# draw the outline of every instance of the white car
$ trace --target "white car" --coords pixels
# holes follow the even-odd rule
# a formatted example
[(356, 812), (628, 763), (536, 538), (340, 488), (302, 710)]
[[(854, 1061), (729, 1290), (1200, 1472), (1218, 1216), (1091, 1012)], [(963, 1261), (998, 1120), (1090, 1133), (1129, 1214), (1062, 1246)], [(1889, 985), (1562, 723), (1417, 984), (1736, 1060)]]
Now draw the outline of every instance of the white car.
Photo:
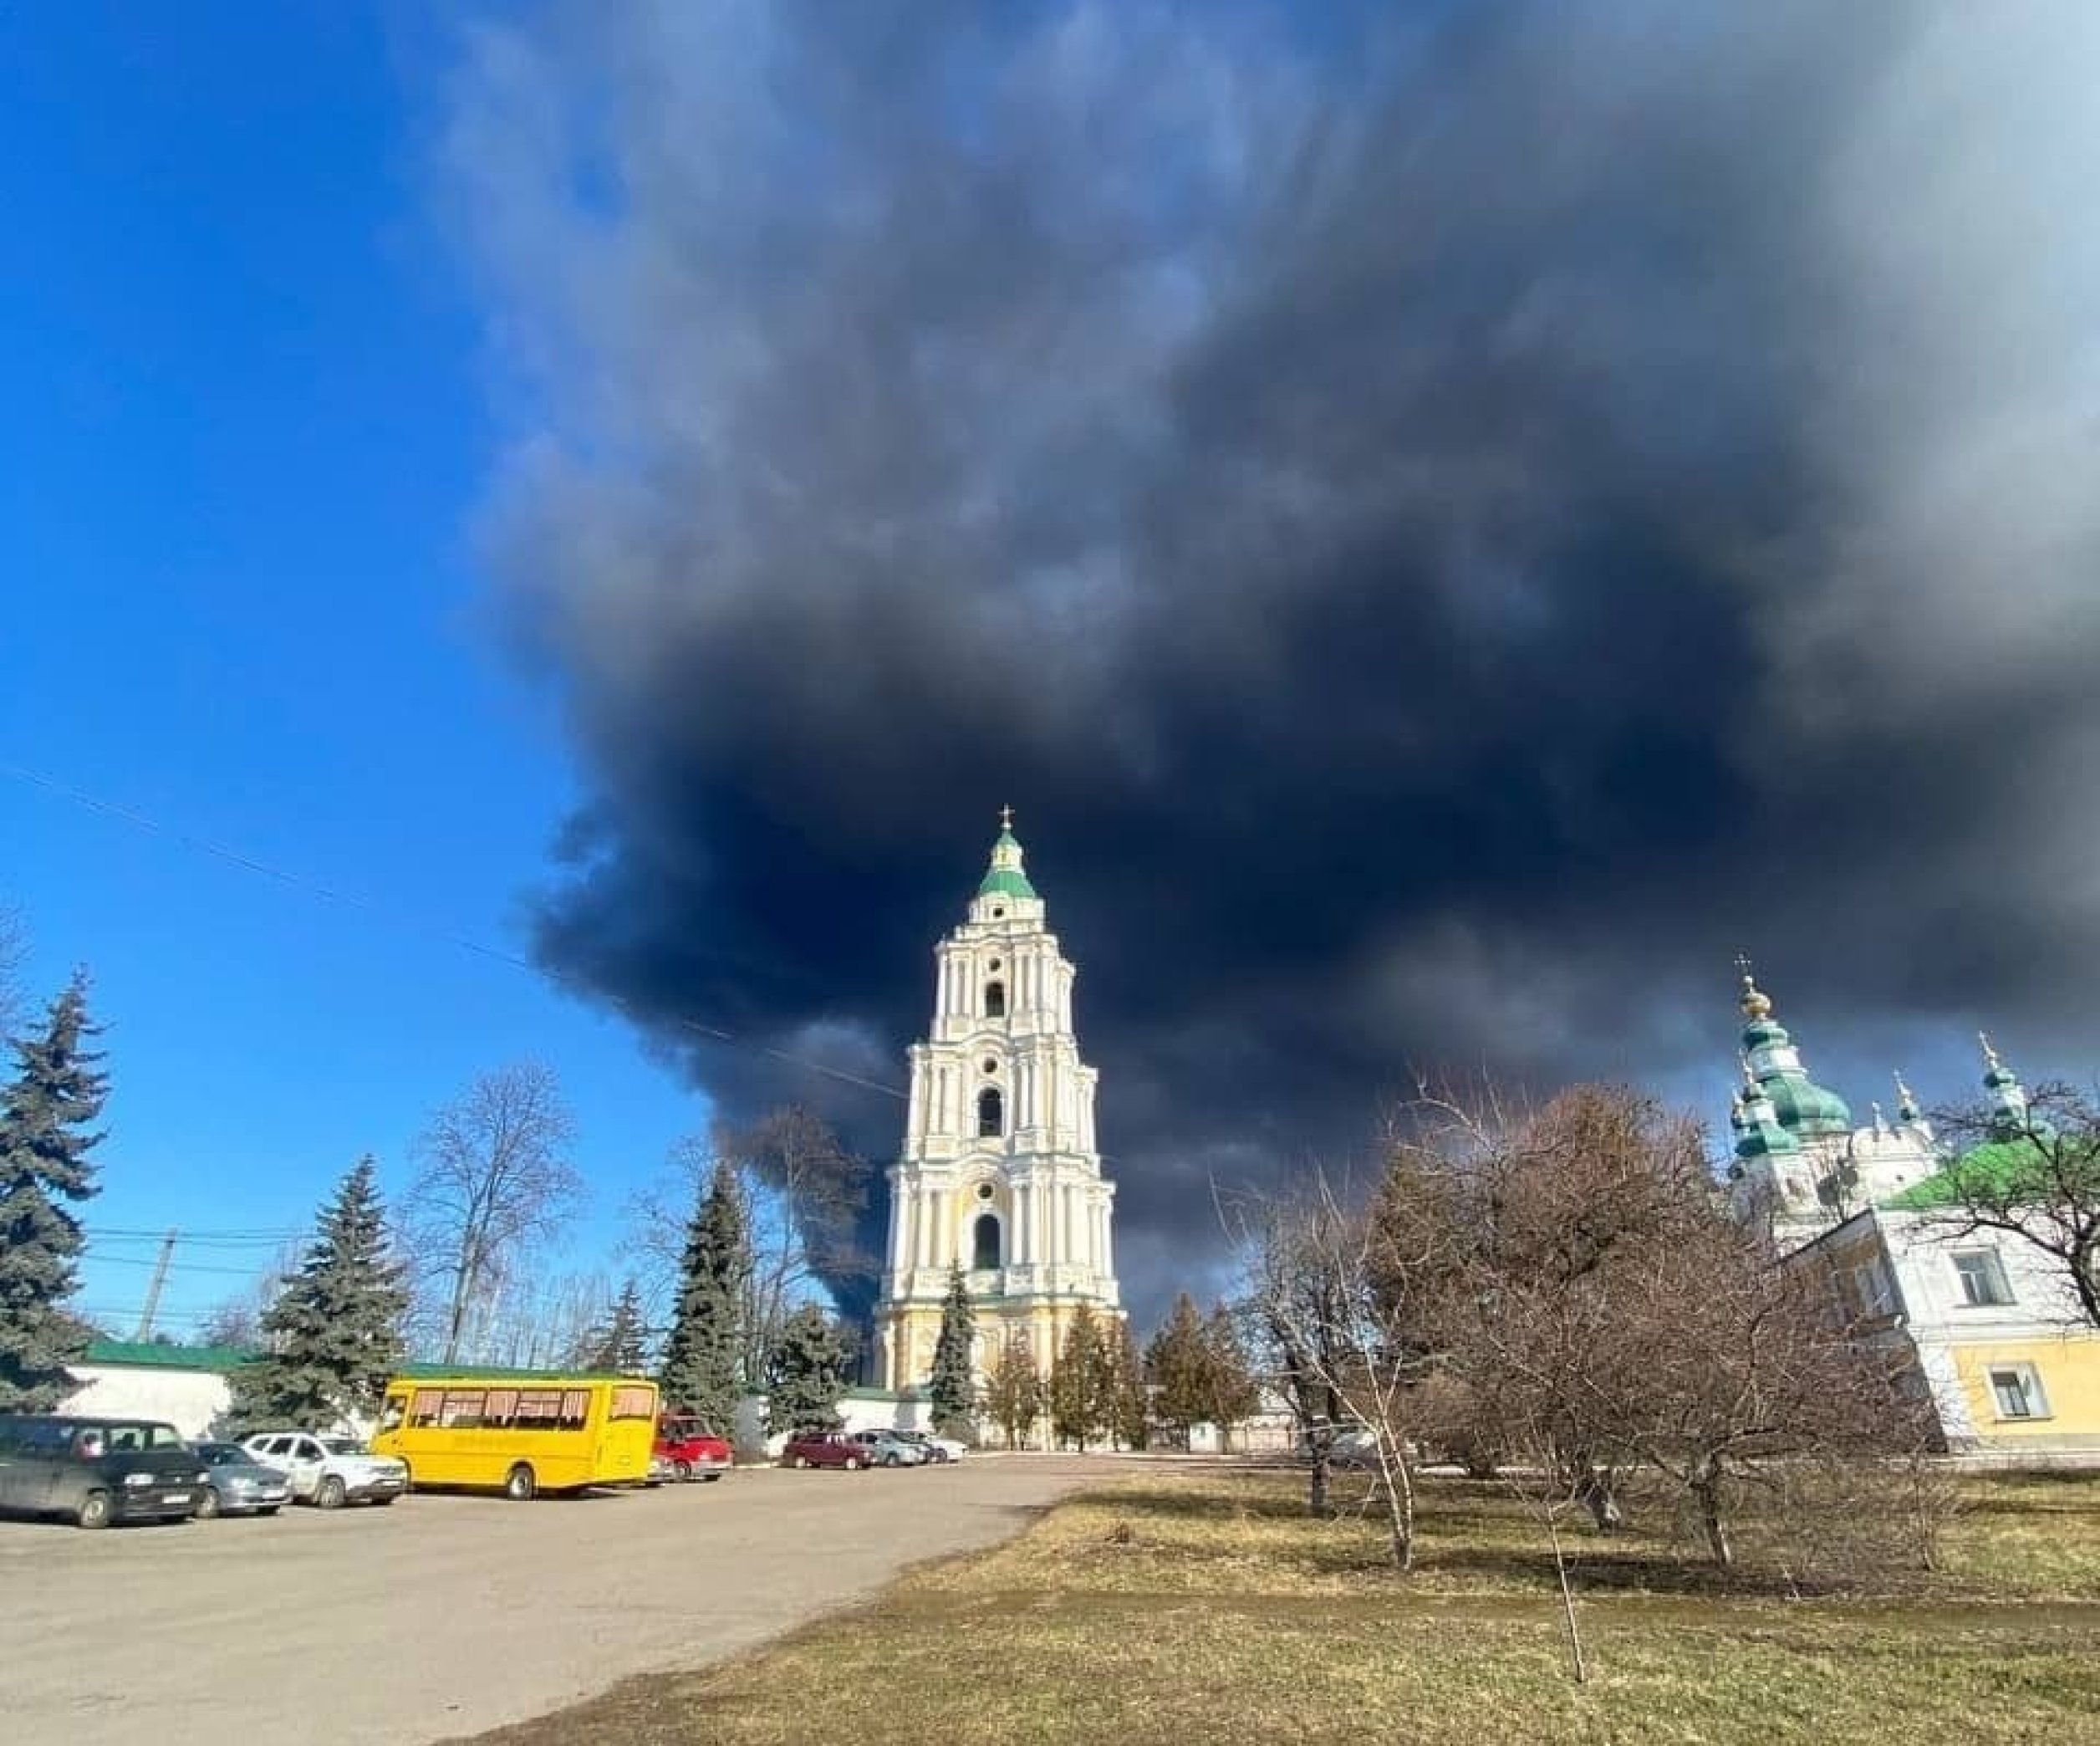
[(293, 1498), (329, 1509), (360, 1499), (386, 1506), (408, 1488), (408, 1469), (401, 1461), (372, 1455), (362, 1440), (342, 1436), (325, 1436), (308, 1431), (273, 1431), (256, 1433), (244, 1439), (242, 1447), (257, 1459), (287, 1473)]
[(960, 1441), (919, 1430), (911, 1430), (892, 1433), (901, 1439), (925, 1449), (930, 1461), (935, 1463), (949, 1463), (961, 1460), (967, 1452), (967, 1446)]

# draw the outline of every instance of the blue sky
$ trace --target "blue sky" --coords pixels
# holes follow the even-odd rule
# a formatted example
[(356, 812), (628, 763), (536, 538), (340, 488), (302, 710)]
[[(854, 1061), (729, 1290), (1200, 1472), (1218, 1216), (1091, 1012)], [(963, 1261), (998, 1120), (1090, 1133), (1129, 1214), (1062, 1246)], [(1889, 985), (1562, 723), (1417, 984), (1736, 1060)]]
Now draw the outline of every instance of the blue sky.
[[(369, 1149), (397, 1190), (426, 1114), (479, 1070), (530, 1054), (559, 1069), (582, 1126), (578, 1161), (596, 1192), (572, 1263), (596, 1265), (629, 1188), (706, 1116), (704, 1102), (643, 1054), (629, 1030), (526, 973), (437, 942), (445, 932), (521, 951), (521, 903), (572, 792), (550, 704), (512, 679), (477, 618), (471, 528), (493, 461), (477, 319), (436, 218), (429, 136), (450, 44), (401, 11), (293, 4), (165, 8), (75, 5), (11, 9), (0, 25), (0, 523), (7, 531), (0, 694), (0, 762), (31, 768), (181, 830), (369, 901), (380, 914), (327, 903), (20, 781), (0, 776), (0, 891), (23, 906), (33, 935), (33, 992), (47, 994), (77, 962), (90, 968), (114, 1081), (94, 1229), (273, 1229), (303, 1225), (349, 1162)], [(243, 1250), (182, 1248), (162, 1304), (173, 1330), (243, 1285)], [(120, 1320), (141, 1300), (151, 1243), (104, 1238), (86, 1263), (82, 1303)]]

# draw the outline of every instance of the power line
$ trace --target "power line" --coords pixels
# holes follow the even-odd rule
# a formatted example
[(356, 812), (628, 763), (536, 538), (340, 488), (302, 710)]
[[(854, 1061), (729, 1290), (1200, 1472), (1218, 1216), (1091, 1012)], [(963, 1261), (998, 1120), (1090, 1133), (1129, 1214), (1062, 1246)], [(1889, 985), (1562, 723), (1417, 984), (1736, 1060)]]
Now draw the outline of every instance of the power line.
[[(247, 1279), (258, 1278), (258, 1269), (171, 1260), (167, 1264), (169, 1270), (176, 1273), (211, 1274)], [(108, 1254), (99, 1251), (91, 1243), (83, 1252), (84, 1258), (98, 1264), (151, 1268), (161, 1264), (157, 1257)]]
[[(388, 914), (370, 900), (277, 867), (225, 845), (164, 824), (136, 810), (91, 794), (35, 769), (0, 759), (0, 772), (150, 835), (162, 837), (322, 900), (360, 910), (376, 920), (414, 935), (436, 939), (462, 951), (555, 982), (584, 998), (602, 1000), (645, 1027), (651, 1018), (627, 998), (588, 983), (579, 978), (457, 933)], [(896, 1086), (736, 1034), (722, 1028), (677, 1013), (655, 1016), (692, 1034), (730, 1047), (743, 1049), (831, 1080), (905, 1102), (908, 1094)]]

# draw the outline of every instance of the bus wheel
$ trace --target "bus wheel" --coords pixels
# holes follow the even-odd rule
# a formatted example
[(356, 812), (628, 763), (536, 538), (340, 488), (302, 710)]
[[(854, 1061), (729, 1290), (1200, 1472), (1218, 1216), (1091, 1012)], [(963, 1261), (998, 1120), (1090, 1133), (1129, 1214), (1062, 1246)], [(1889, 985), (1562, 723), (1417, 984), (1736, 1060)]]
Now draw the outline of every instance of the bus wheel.
[(533, 1468), (528, 1464), (520, 1462), (509, 1471), (505, 1485), (505, 1495), (513, 1501), (528, 1501), (534, 1497), (536, 1490), (536, 1479)]
[(690, 1483), (694, 1476), (694, 1469), (689, 1462), (681, 1460), (674, 1464), (674, 1472), (676, 1480), (680, 1483)]

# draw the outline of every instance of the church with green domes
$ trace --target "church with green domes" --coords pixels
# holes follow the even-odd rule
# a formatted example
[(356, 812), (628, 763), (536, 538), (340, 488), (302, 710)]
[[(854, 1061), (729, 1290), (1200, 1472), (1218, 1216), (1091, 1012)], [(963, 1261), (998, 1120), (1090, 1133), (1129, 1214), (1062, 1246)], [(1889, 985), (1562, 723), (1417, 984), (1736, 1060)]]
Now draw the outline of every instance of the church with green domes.
[(2042, 1251), (2011, 1233), (1978, 1226), (1961, 1215), (1952, 1184), (1962, 1172), (2033, 1167), (2028, 1096), (2016, 1072), (1981, 1038), (1992, 1138), (1958, 1155), (1939, 1141), (1900, 1074), (1894, 1077), (1894, 1119), (1873, 1105), (1869, 1121), (1858, 1123), (1844, 1098), (1812, 1079), (1792, 1038), (1744, 963), (1740, 1056), (1744, 1083), (1732, 1100), (1733, 1160), (1729, 1172), (1738, 1215), (1766, 1220), (1786, 1266), (1813, 1269), (1841, 1297), (1862, 1337), (1894, 1346), (1933, 1405), (1944, 1446), (1956, 1452), (2100, 1451), (2100, 1334), (2082, 1314), (2068, 1281)]

